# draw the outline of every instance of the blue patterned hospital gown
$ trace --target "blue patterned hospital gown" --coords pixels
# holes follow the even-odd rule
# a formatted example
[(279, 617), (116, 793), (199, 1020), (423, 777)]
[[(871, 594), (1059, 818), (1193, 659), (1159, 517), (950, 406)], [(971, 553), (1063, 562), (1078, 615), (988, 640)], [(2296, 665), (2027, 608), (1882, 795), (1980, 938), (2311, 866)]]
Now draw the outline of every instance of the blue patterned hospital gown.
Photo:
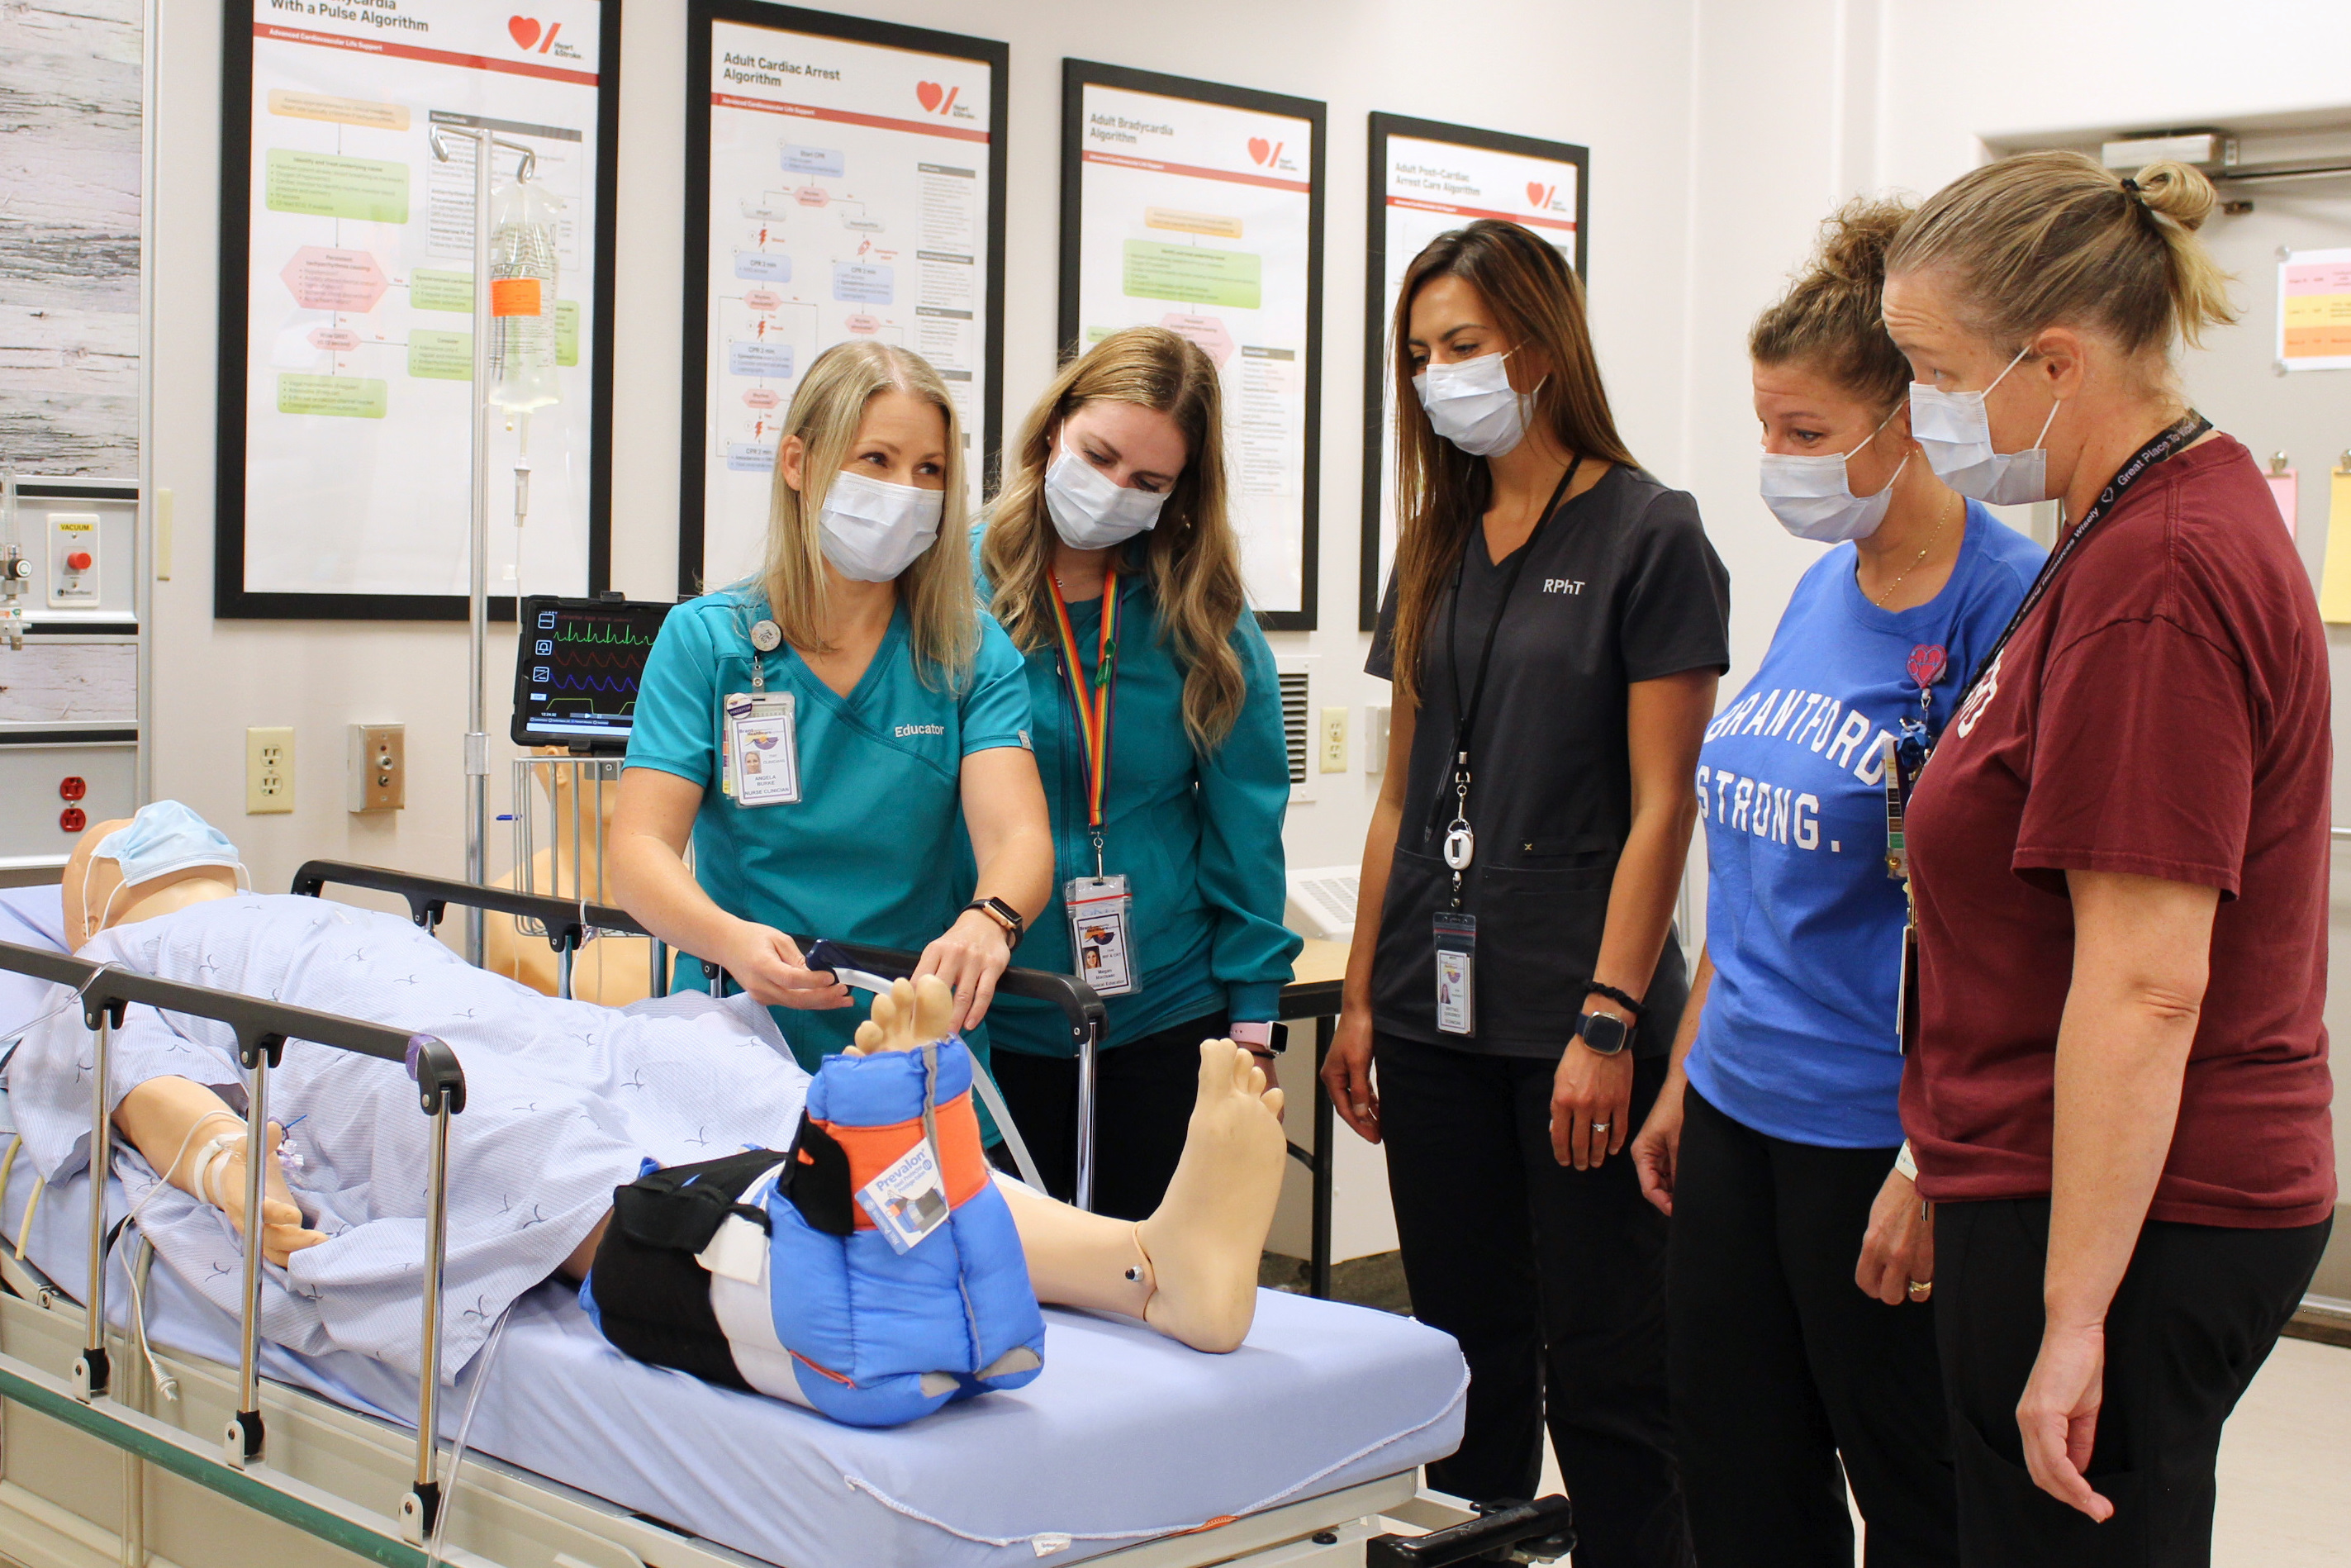
[[(102, 933), (81, 954), (162, 978), (236, 991), (442, 1038), (455, 1049), (466, 1072), (467, 1107), (452, 1120), (443, 1374), (454, 1378), (507, 1304), (550, 1275), (610, 1209), (614, 1186), (634, 1179), (643, 1163), (684, 1164), (792, 1137), (809, 1084), (765, 1009), (742, 996), (720, 1002), (696, 992), (617, 1010), (551, 998), (465, 964), (445, 946), (399, 917), (302, 896), (242, 894)], [(413, 1373), (419, 1366), (427, 1123), (402, 1065), (293, 1040), (269, 1080), (269, 1118), (288, 1125), (302, 1162), (291, 1185), (312, 1226), (331, 1239), (266, 1270), (264, 1334), (299, 1353), (348, 1349)], [(76, 1007), (28, 1034), (7, 1071), (11, 1105), (37, 1167), (55, 1182), (87, 1165), (92, 1042)], [(110, 1095), (173, 1074), (210, 1086), (242, 1113), (246, 1101), (232, 1030), (221, 1023), (134, 1006), (111, 1039)], [(225, 1311), (240, 1312), (241, 1243), (221, 1210), (166, 1187), (139, 1219), (163, 1261)], [(115, 1167), (134, 1202), (156, 1183), (149, 1166), (117, 1139)]]

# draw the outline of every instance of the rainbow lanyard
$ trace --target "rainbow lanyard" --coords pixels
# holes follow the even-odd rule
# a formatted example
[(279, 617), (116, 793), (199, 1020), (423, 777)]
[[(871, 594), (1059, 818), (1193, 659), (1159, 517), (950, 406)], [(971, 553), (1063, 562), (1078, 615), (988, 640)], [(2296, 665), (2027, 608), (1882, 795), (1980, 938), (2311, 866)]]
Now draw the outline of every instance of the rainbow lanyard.
[(1105, 571), (1096, 663), (1090, 682), (1081, 668), (1073, 626), (1056, 578), (1050, 578), (1061, 651), (1084, 749), (1089, 826), (1095, 855), (1097, 878), (1102, 875), (1104, 802), (1109, 758), (1116, 655), (1117, 571), (1114, 564)]

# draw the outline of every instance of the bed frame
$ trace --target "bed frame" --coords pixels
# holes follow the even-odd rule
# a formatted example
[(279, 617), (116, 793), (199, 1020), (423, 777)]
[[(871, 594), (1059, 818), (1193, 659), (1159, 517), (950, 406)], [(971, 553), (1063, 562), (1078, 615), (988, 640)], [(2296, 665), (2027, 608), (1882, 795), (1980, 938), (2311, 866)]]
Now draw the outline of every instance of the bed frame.
[[(91, 1169), (110, 1167), (107, 1044), (130, 1004), (145, 1004), (228, 1024), (248, 1078), (247, 1135), (265, 1141), (268, 1075), (291, 1038), (402, 1063), (417, 1086), (419, 1112), (431, 1120), (419, 1416), (414, 1432), (259, 1376), (260, 1228), (246, 1234), (238, 1366), (156, 1354), (181, 1396), (162, 1409), (141, 1355), (115, 1356), (104, 1308), (110, 1236), (102, 1202), (91, 1203), (89, 1276), (78, 1300), (26, 1261), (0, 1253), (0, 1556), (61, 1568), (325, 1568), (358, 1558), (391, 1568), (428, 1568), (426, 1546), (444, 1504), (439, 1450), (440, 1281), (444, 1261), (448, 1122), (465, 1107), (464, 1070), (444, 1041), (329, 1014), (154, 978), (58, 953), (0, 942), (0, 967), (74, 989), (94, 1043)], [(1429, 1565), (1483, 1560), (1552, 1561), (1573, 1545), (1566, 1500), (1465, 1506), (1421, 1490), (1406, 1471), (1219, 1525), (1084, 1560), (1128, 1568), (1194, 1568), (1207, 1563)], [(756, 1568), (758, 1561), (484, 1455), (469, 1455), (466, 1509), (451, 1518), (444, 1561), (463, 1568)], [(540, 921), (559, 953), (574, 952), (592, 929), (646, 934), (621, 910), (320, 860), (300, 869), (294, 891), (316, 896), (329, 883), (400, 894), (427, 930), (455, 903)], [(1103, 1009), (1089, 989), (1066, 977), (1008, 970), (1000, 989), (1059, 1002), (1082, 1045), (1099, 1043)], [(913, 955), (852, 948), (880, 974), (906, 973)], [(264, 1166), (246, 1170), (246, 1211), (259, 1211)], [(152, 1255), (141, 1239), (134, 1270)]]

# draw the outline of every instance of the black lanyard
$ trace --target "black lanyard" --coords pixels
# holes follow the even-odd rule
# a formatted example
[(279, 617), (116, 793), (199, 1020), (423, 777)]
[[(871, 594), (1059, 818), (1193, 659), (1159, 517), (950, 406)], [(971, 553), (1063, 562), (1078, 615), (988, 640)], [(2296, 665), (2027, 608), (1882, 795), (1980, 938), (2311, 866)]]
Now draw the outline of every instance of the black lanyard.
[[(1476, 537), (1466, 538), (1457, 568), (1447, 615), (1447, 642), (1458, 715), (1453, 750), (1457, 811), (1447, 836), (1447, 860), (1454, 873), (1454, 902), (1458, 904), (1462, 873), (1474, 852), (1474, 838), (1466, 818), (1466, 800), (1471, 778), (1469, 764), (1471, 734), (1481, 703), (1497, 634), (1510, 607), (1517, 581), (1583, 461), (1579, 453), (1566, 468), (1530, 535), (1513, 556), (1483, 643), (1473, 684), (1465, 703), (1460, 692), (1458, 636), (1458, 610), (1468, 554), (1479, 542)], [(1441, 793), (1431, 804), (1431, 828), (1441, 807)], [(1458, 864), (1454, 863), (1457, 841), (1460, 846)]]
[(2147, 470), (2168, 458), (2211, 429), (2210, 422), (2192, 410), (2142, 447), (2112, 476), (2093, 504), (2048, 558), (1995, 643), (1978, 663), (1950, 711), (1955, 716), (1964, 710), (1968, 700), (2031, 612), (2038, 604), (2074, 550)]

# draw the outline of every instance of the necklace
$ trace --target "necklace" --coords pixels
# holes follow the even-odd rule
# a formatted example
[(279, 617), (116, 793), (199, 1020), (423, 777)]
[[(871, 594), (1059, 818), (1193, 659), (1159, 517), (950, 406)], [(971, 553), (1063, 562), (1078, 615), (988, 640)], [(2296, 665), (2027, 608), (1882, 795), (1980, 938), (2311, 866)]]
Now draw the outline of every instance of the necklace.
[(1959, 500), (1958, 493), (1952, 492), (1950, 497), (1954, 506), (1946, 507), (1933, 533), (1916, 557), (1886, 587), (1880, 595), (1869, 595), (1874, 602), (1882, 609), (1910, 573), (1925, 561), (1947, 526)]

